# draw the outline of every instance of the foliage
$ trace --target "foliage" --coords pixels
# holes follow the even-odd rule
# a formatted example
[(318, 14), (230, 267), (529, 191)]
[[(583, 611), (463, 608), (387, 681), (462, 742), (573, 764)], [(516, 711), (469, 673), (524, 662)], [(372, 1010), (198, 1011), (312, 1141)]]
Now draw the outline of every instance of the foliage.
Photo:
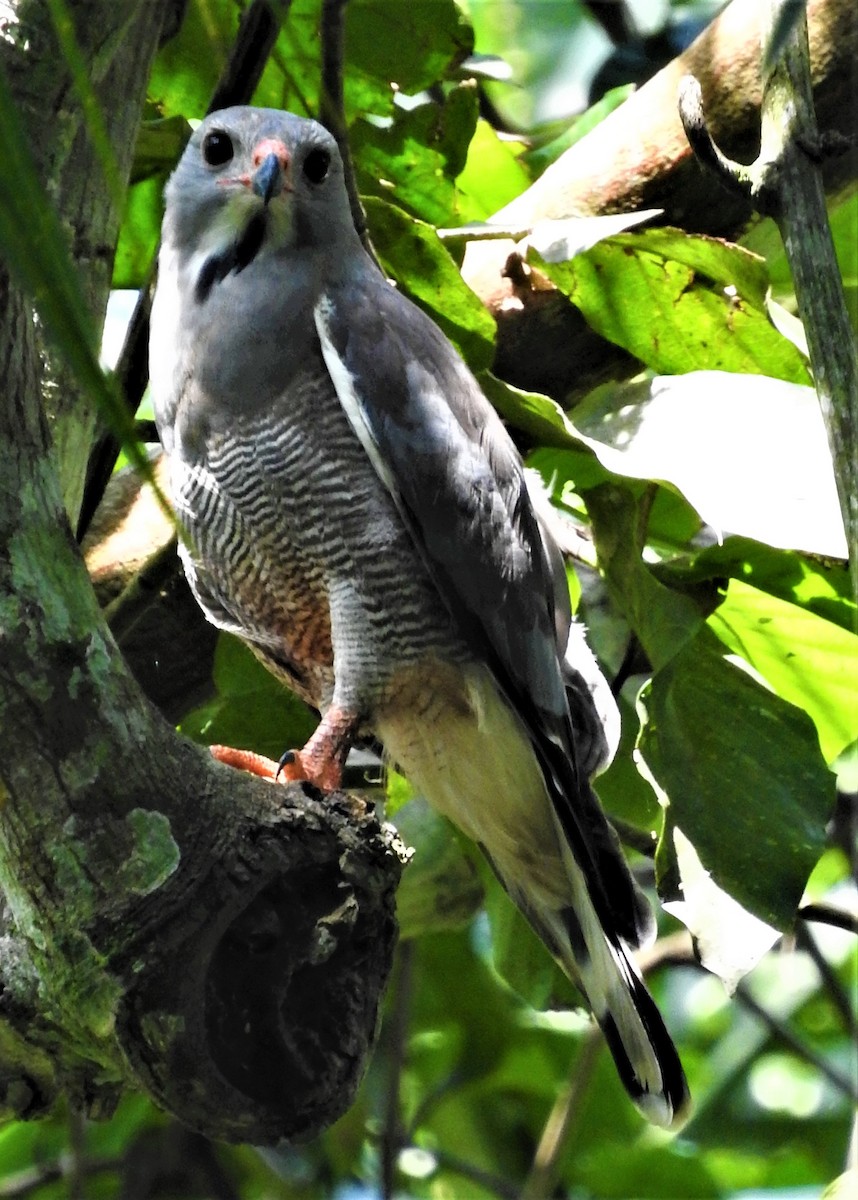
[[(814, 445), (815, 414), (805, 359), (768, 317), (770, 264), (747, 249), (666, 229), (613, 232), (566, 262), (530, 249), (528, 263), (567, 295), (594, 329), (641, 360), (639, 380), (598, 390), (568, 415), (552, 398), (519, 392), (491, 376), (493, 325), (435, 228), (487, 219), (546, 162), (500, 137), (479, 114), (478, 92), (463, 64), (474, 46), (467, 14), (455, 0), (352, 0), (347, 11), (346, 109), (357, 172), (378, 257), (397, 285), (434, 317), (480, 376), (567, 516), (591, 527), (602, 581), (583, 563), (581, 611), (606, 670), (616, 673), (630, 637), (643, 648), (646, 664), (623, 688), (624, 741), (618, 759), (597, 786), (608, 809), (636, 832), (635, 845), (656, 837), (655, 872), (663, 896), (710, 948), (710, 963), (732, 983), (754, 966), (731, 1000), (717, 979), (691, 963), (657, 971), (651, 984), (681, 1047), (697, 1112), (683, 1136), (672, 1140), (642, 1127), (581, 1015), (537, 1009), (572, 1001), (570, 989), (469, 846), (395, 780), (388, 809), (417, 850), (400, 895), (403, 945), (378, 1051), (354, 1109), (317, 1143), (265, 1155), (183, 1141), (175, 1183), (153, 1183), (149, 1196), (214, 1194), (212, 1177), (242, 1197), (364, 1197), (390, 1195), (474, 1198), (551, 1193), (532, 1164), (551, 1109), (567, 1134), (551, 1166), (566, 1195), (609, 1197), (780, 1196), (790, 1187), (814, 1195), (842, 1169), (855, 1052), (841, 1002), (855, 976), (854, 948), (842, 930), (799, 928), (799, 950), (759, 957), (782, 933), (791, 936), (798, 902), (842, 895), (849, 867), (842, 850), (825, 847), (838, 770), (847, 792), (858, 746), (856, 610), (841, 562), (842, 528), (831, 502), (830, 461)], [(192, 0), (181, 32), (158, 55), (116, 262), (115, 286), (140, 287), (158, 237), (161, 184), (176, 158), (187, 121), (202, 116), (234, 35), (239, 9), (233, 0)], [(216, 699), (181, 722), (186, 733), (272, 754), (306, 737), (308, 717), (246, 652), (223, 637), (215, 668)], [(144, 1100), (131, 1097), (110, 1121), (84, 1131), (88, 1197), (124, 1195), (130, 1163), (160, 1154), (180, 1136)], [(320, 96), (319, 0), (295, 0), (254, 101), (313, 114)], [(0, 1192), (34, 1164), (55, 1162), (66, 1145), (64, 1117), (36, 1126), (19, 1123), (0, 1131)], [(854, 223), (839, 214), (843, 254), (854, 253)], [(61, 1196), (66, 1185), (48, 1174), (32, 1196)], [(790, 285), (775, 254), (775, 283), (784, 302)], [(815, 964), (821, 951), (831, 976), (824, 984)], [(675, 916), (663, 917), (663, 934), (679, 930)]]

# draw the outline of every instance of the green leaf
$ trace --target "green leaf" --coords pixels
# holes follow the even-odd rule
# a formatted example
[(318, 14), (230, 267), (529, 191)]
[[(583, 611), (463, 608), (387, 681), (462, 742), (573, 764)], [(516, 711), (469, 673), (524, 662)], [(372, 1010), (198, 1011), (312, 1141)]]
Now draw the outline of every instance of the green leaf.
[(703, 622), (702, 612), (690, 598), (670, 589), (659, 582), (642, 560), (641, 555), (645, 501), (628, 488), (606, 484), (584, 491), (583, 495), (591, 519), (599, 559), (608, 587), (620, 610), (639, 639), (652, 665), (657, 669), (668, 663), (684, 644), (692, 640)]
[(432, 226), (409, 217), (398, 208), (381, 200), (367, 198), (366, 209), (374, 246), (386, 273), (394, 278), (405, 293), (429, 314), (458, 347), (474, 372), (489, 366), (494, 352), (494, 322), (476, 295), (468, 288)]
[(222, 633), (219, 637), (215, 654), (213, 677), (217, 692), (216, 699), (188, 714), (179, 726), (182, 733), (206, 744), (221, 744), (253, 750), (277, 761), (286, 748), (303, 746), (318, 722), (307, 706), (265, 668), (245, 645), (233, 636)]
[[(391, 114), (396, 90), (414, 94), (449, 76), (473, 48), (473, 33), (461, 7), (452, 0), (352, 0), (346, 9), (344, 86), (347, 121), (365, 113)], [(149, 92), (165, 116), (179, 115), (197, 119), (204, 115), (235, 38), (240, 10), (234, 0), (191, 0), (179, 34), (164, 46), (155, 61)], [(319, 82), (321, 75), (320, 0), (296, 0), (290, 5), (275, 46), (253, 98), (254, 103), (316, 117), (319, 110)]]
[(648, 769), (669, 799), (670, 823), (684, 832), (717, 885), (760, 919), (782, 930), (790, 926), (806, 881), (823, 847), (834, 796), (833, 779), (820, 753), (815, 727), (806, 713), (778, 697), (724, 655), (724, 648), (709, 630), (702, 630), (653, 676), (641, 699), (647, 713), (638, 744)]
[(576, 407), (568, 426), (611, 472), (633, 478), (662, 480), (675, 486), (714, 529), (742, 534), (783, 548), (800, 549), (846, 558), (846, 545), (831, 458), (817, 398), (813, 389), (758, 376), (705, 371), (598, 388)]
[(616, 108), (620, 106), (635, 90), (635, 84), (623, 84), (608, 91), (599, 100), (573, 121), (571, 125), (558, 135), (528, 151), (522, 156), (522, 160), (534, 177), (538, 176), (568, 149), (599, 124)]
[(238, 10), (232, 0), (191, 0), (186, 6), (179, 32), (164, 44), (155, 59), (149, 83), (149, 95), (163, 116), (201, 119), (204, 115), (221, 73), (226, 65), (231, 45), (237, 31)]
[(410, 109), (396, 108), (392, 123), (387, 125), (361, 120), (355, 121), (350, 133), (350, 144), (357, 170), (358, 185), (362, 194), (378, 196), (395, 203), (413, 215), (436, 226), (458, 223), (455, 180), (463, 168), (478, 116), (478, 96), (472, 84), (462, 84), (450, 92), (442, 106), (430, 101)]
[(482, 903), (483, 888), (472, 858), (464, 851), (459, 837), (448, 822), (440, 816), (421, 797), (409, 801), (396, 812), (395, 823), (401, 838), (414, 852), (397, 890), (396, 907), (401, 936), (407, 938), (441, 930), (459, 928), (471, 920)]
[(581, 311), (592, 328), (661, 374), (682, 374), (695, 370), (715, 370), (763, 374), (807, 385), (808, 371), (799, 351), (773, 327), (765, 310), (765, 262), (746, 250), (718, 240), (662, 229), (611, 236), (567, 263), (548, 263), (532, 250), (528, 256)]
[(344, 73), (347, 89), (350, 75), (388, 82), (407, 94), (415, 94), (448, 77), (472, 53), (474, 46), (473, 31), (464, 6), (452, 0), (410, 0), (406, 5), (399, 0), (351, 0), (346, 9), (346, 68)]
[(457, 199), (456, 203), (457, 223), (475, 222), (485, 220), (523, 192), (529, 186), (530, 178), (518, 159), (522, 144), (501, 140), (492, 126), (485, 120), (479, 120), (468, 148), (468, 155), (464, 168), (456, 180)]
[(165, 181), (165, 176), (156, 176), (145, 179), (129, 188), (125, 216), (120, 231), (114, 265), (112, 286), (117, 289), (142, 287), (148, 277), (154, 258), (159, 239), (163, 208), (162, 194)]
[(560, 448), (581, 446), (581, 441), (560, 405), (545, 394), (524, 391), (500, 379), (489, 370), (482, 370), (477, 375), (478, 382), (486, 396), (504, 420), (529, 436), (540, 445)]
[(782, 698), (803, 709), (811, 716), (817, 728), (823, 757), (830, 763), (850, 744), (858, 738), (858, 636), (794, 604), (783, 601), (735, 579), (730, 581), (725, 600), (708, 620), (708, 624), (722, 642), (752, 665)]
[(663, 813), (653, 789), (636, 768), (633, 759), (633, 752), (639, 735), (639, 716), (621, 694), (618, 700), (622, 720), (620, 745), (611, 766), (594, 780), (594, 786), (600, 801), (609, 817), (615, 817), (628, 822), (642, 830), (656, 831), (661, 828)]
[(182, 116), (162, 119), (144, 120), (141, 124), (136, 141), (131, 177), (132, 184), (157, 175), (164, 179), (177, 163), (192, 132), (190, 125)]
[(843, 565), (809, 559), (795, 552), (777, 549), (743, 537), (731, 536), (719, 545), (714, 545), (685, 558), (677, 558), (653, 568), (664, 583), (674, 583), (682, 587), (694, 586), (702, 581), (735, 578), (783, 600), (799, 605), (846, 630), (855, 631), (858, 606), (852, 596), (848, 571)]
[(541, 941), (499, 883), (487, 863), (481, 863), (480, 868), (485, 890), (485, 907), (491, 931), (492, 947), (492, 963), (496, 971), (514, 991), (536, 1009), (577, 1006), (582, 1003), (581, 998)]

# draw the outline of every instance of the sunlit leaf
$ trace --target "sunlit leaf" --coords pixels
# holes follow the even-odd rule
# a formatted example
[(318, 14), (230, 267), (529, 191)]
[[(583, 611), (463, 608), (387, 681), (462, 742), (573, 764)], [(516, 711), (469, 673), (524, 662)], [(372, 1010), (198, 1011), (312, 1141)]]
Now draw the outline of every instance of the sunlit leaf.
[(587, 110), (574, 120), (570, 126), (547, 142), (536, 146), (523, 156), (523, 161), (532, 173), (537, 176), (568, 149), (594, 128), (631, 95), (634, 90), (634, 84), (624, 84), (609, 91)]
[(723, 643), (751, 664), (780, 696), (806, 711), (816, 724), (823, 756), (830, 763), (848, 745), (858, 738), (858, 636), (796, 605), (776, 598), (735, 579), (730, 581), (725, 600), (707, 622)]
[(458, 223), (455, 180), (463, 168), (478, 114), (478, 98), (474, 87), (465, 84), (453, 89), (442, 105), (429, 102), (407, 109), (397, 106), (391, 123), (384, 125), (365, 120), (355, 121), (350, 134), (350, 144), (357, 168), (358, 185), (362, 194), (379, 196), (403, 208), (414, 216), (438, 226)]
[(149, 83), (149, 95), (164, 117), (200, 119), (204, 116), (215, 87), (228, 59), (231, 43), (237, 31), (239, 12), (232, 0), (192, 0), (185, 6), (181, 26), (177, 34), (166, 42), (156, 57)]
[[(362, 114), (390, 115), (396, 91), (415, 94), (452, 73), (473, 49), (473, 33), (462, 8), (452, 0), (353, 0), (346, 8), (344, 91), (348, 122)], [(165, 116), (203, 117), (237, 32), (240, 8), (233, 0), (191, 0), (180, 31), (157, 55), (149, 91)], [(257, 105), (288, 109), (301, 115), (318, 116), (321, 69), (320, 5), (318, 0), (295, 0), (288, 8), (275, 46), (252, 101)]]
[(847, 1200), (855, 1194), (858, 1189), (858, 1168), (852, 1168), (839, 1176), (826, 1188), (820, 1200)]
[(456, 202), (457, 224), (485, 220), (525, 190), (531, 180), (519, 161), (521, 145), (500, 139), (493, 127), (486, 120), (479, 120), (468, 148), (468, 156), (463, 170), (456, 179), (457, 198)]
[(801, 353), (773, 327), (765, 310), (765, 263), (749, 252), (716, 239), (693, 236), (666, 228), (609, 237), (567, 263), (549, 263), (532, 250), (528, 257), (579, 308), (592, 328), (661, 374), (681, 374), (697, 370), (749, 372), (806, 384), (810, 379)]
[(849, 576), (845, 565), (808, 558), (795, 552), (774, 548), (748, 538), (730, 536), (723, 542), (655, 567), (656, 572), (666, 581), (671, 580), (681, 587), (697, 585), (700, 581), (735, 578), (772, 595), (800, 606), (850, 632), (856, 628), (856, 602), (852, 597)]
[(153, 262), (159, 237), (163, 208), (162, 196), (165, 179), (162, 175), (148, 178), (129, 188), (125, 219), (121, 227), (114, 264), (113, 287), (118, 289), (140, 288), (145, 282)]
[(488, 370), (482, 370), (477, 377), (483, 391), (495, 408), (508, 423), (528, 435), (541, 445), (562, 447), (583, 445), (582, 441), (577, 437), (561, 406), (545, 394), (524, 391), (500, 379)]
[(542, 220), (534, 225), (526, 241), (547, 263), (563, 263), (592, 248), (600, 242), (645, 222), (660, 215), (661, 209), (650, 209), (633, 212)]
[(386, 273), (396, 279), (403, 290), (430, 315), (461, 350), (474, 371), (488, 366), (493, 355), (494, 322), (475, 294), (465, 284), (453, 261), (431, 226), (409, 217), (393, 205), (377, 199), (368, 198), (366, 203), (367, 215), (374, 245)]
[(755, 375), (738, 375), (707, 371), (599, 388), (575, 408), (571, 423), (584, 444), (590, 447), (607, 468), (620, 475), (667, 481), (675, 486), (717, 531), (739, 533), (783, 548), (802, 549), (846, 558), (846, 547), (831, 458), (816, 395), (813, 389)]
[(732, 994), (742, 977), (755, 967), (762, 957), (778, 940), (780, 932), (746, 910), (729, 894), (717, 885), (702, 863), (694, 846), (679, 826), (670, 824), (682, 899), (665, 902), (665, 909), (684, 923), (694, 938), (696, 952), (703, 966), (721, 978), (728, 992)]

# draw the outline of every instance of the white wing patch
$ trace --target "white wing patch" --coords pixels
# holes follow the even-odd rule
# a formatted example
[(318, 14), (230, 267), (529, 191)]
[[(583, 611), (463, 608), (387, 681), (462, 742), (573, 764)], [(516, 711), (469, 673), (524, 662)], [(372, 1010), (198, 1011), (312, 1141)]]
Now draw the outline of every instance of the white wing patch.
[(331, 298), (323, 294), (314, 308), (314, 318), (324, 360), (341, 405), (354, 431), (380, 479), (390, 494), (396, 498), (398, 491), (393, 474), (385, 462), (365, 417), (363, 402), (357, 391), (355, 380), (335, 348), (330, 332), (330, 320), (334, 306)]

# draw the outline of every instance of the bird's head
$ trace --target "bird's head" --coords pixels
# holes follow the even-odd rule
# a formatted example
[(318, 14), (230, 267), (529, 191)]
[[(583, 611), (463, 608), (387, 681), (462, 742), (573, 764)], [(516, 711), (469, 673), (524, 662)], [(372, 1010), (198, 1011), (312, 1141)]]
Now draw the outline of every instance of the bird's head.
[(222, 273), (244, 269), (264, 248), (271, 251), (332, 246), (355, 236), (344, 182), (342, 161), (334, 138), (317, 122), (276, 110), (236, 107), (212, 113), (201, 123), (190, 140), (166, 190), (165, 236), (180, 250), (218, 262)]

